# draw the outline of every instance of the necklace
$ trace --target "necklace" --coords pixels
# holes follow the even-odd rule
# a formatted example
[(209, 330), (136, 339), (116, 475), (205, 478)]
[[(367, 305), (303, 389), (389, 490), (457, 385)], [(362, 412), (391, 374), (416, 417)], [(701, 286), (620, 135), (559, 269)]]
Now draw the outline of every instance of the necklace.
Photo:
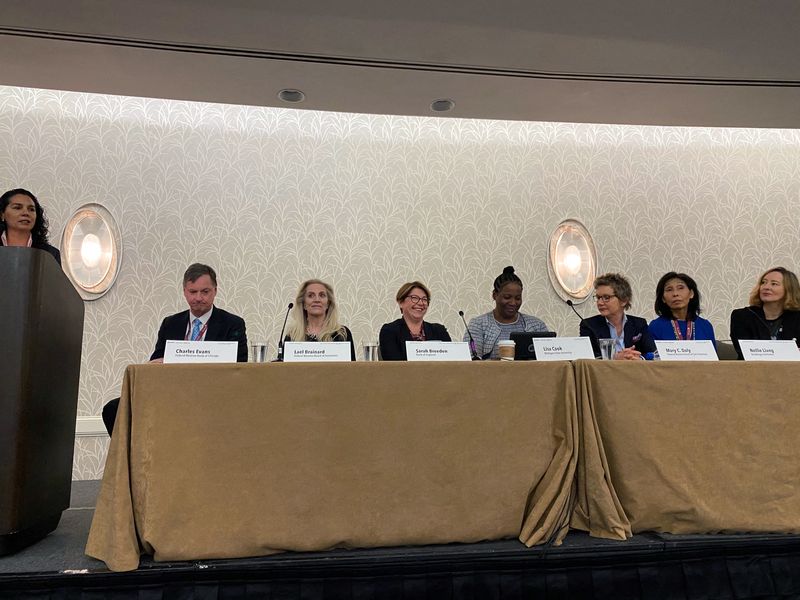
[(686, 321), (686, 337), (684, 338), (680, 330), (679, 323), (677, 319), (673, 319), (671, 322), (675, 336), (675, 339), (680, 341), (683, 340), (694, 340), (694, 322), (689, 320)]

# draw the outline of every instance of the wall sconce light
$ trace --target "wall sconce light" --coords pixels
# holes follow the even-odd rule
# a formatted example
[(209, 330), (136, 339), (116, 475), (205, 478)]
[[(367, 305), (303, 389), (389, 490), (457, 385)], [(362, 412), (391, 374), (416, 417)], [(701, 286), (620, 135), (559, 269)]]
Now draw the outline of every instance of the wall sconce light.
[(584, 225), (575, 219), (569, 219), (560, 223), (550, 237), (548, 256), (548, 271), (552, 285), (558, 295), (564, 300), (571, 300), (576, 303), (580, 303), (586, 300), (592, 292), (593, 284), (597, 271), (597, 255), (593, 239)]
[(114, 282), (118, 273), (122, 256), (119, 231), (114, 220), (109, 211), (99, 204), (86, 204), (75, 211), (66, 224), (61, 241), (61, 253), (66, 273), (84, 300), (97, 300), (110, 289)]

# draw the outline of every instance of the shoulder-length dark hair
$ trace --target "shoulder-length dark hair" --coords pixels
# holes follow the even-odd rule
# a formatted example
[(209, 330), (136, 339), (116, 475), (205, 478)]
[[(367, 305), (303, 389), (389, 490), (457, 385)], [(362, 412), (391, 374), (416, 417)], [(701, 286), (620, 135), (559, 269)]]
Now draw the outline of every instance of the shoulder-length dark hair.
[[(26, 196), (32, 200), (35, 206), (36, 214), (36, 220), (31, 233), (32, 241), (34, 246), (41, 245), (49, 243), (49, 231), (48, 222), (46, 218), (42, 207), (38, 200), (30, 191), (20, 188), (16, 188), (3, 193), (0, 197), (0, 213), (4, 212), (10, 203), (12, 197), (16, 195), (22, 195)], [(0, 225), (0, 231), (5, 231), (6, 227), (5, 220)]]
[(669, 272), (661, 277), (657, 285), (654, 309), (657, 315), (669, 318), (674, 318), (672, 311), (663, 299), (664, 292), (667, 282), (672, 279), (678, 279), (684, 282), (690, 291), (694, 292), (694, 297), (689, 300), (687, 311), (687, 320), (693, 321), (701, 313), (700, 302), (701, 295), (694, 279), (685, 273)]

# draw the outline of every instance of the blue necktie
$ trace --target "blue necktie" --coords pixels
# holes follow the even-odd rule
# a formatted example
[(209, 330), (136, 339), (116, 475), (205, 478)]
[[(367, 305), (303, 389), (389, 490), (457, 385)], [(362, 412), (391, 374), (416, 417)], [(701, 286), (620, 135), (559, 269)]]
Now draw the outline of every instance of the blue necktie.
[(196, 342), (199, 338), (199, 335), (201, 327), (201, 320), (197, 318), (193, 321), (193, 325), (191, 333), (191, 340)]

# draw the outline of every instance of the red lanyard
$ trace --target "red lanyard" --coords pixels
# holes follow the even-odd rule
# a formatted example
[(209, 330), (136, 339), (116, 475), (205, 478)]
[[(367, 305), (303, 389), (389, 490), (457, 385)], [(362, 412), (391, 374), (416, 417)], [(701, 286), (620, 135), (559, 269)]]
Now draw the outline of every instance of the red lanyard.
[(689, 320), (686, 321), (687, 324), (686, 329), (687, 333), (685, 339), (682, 335), (680, 330), (679, 325), (677, 320), (673, 319), (671, 322), (675, 336), (675, 339), (680, 341), (683, 340), (694, 340), (694, 330), (693, 321)]
[[(197, 341), (203, 340), (205, 334), (208, 326), (208, 322), (206, 322), (200, 330), (197, 337)], [(189, 341), (191, 336), (191, 332), (193, 320), (190, 320), (189, 325), (188, 323), (187, 329), (184, 340)]]

